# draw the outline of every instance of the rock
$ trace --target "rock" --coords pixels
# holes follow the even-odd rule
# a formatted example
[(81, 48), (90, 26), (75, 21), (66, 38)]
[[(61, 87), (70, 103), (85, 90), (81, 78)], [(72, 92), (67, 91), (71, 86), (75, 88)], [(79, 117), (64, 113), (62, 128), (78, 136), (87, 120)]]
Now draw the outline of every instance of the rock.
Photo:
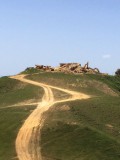
[(37, 69), (43, 70), (46, 71), (60, 72), (69, 73), (76, 73), (80, 74), (82, 73), (95, 74), (100, 73), (99, 69), (97, 68), (92, 69), (92, 68), (89, 67), (89, 63), (87, 62), (82, 68), (81, 64), (77, 63), (60, 63), (60, 65), (58, 67), (54, 68), (50, 66), (39, 65), (35, 65)]

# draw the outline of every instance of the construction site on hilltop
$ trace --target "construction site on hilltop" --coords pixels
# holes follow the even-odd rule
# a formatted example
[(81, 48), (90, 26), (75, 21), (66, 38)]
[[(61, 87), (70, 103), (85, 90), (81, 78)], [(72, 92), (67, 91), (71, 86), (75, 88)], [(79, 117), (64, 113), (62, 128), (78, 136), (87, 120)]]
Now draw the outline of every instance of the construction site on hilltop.
[(57, 67), (54, 67), (42, 65), (35, 65), (35, 68), (42, 71), (55, 72), (60, 72), (69, 73), (80, 74), (84, 73), (95, 74), (99, 74), (101, 73), (98, 68), (93, 68), (89, 67), (89, 63), (87, 62), (84, 66), (80, 66), (82, 65), (78, 63), (59, 63), (61, 64)]

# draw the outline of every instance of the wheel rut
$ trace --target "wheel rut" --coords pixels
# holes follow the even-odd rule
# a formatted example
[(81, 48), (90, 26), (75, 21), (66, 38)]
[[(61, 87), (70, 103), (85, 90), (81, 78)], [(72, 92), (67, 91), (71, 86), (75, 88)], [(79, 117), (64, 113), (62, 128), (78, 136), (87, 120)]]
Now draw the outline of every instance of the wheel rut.
[[(16, 148), (17, 156), (19, 160), (42, 160), (40, 144), (39, 145), (40, 139), (40, 131), (43, 125), (44, 120), (42, 116), (43, 113), (47, 111), (50, 107), (57, 103), (65, 102), (69, 101), (73, 101), (79, 99), (86, 99), (90, 98), (90, 96), (77, 92), (49, 85), (48, 85), (30, 80), (26, 79), (25, 76), (26, 75), (16, 75), (16, 76), (9, 77), (15, 79), (16, 79), (21, 81), (27, 83), (41, 87), (44, 89), (44, 94), (42, 99), (43, 100), (39, 102), (37, 107), (36, 108), (29, 116), (25, 121), (18, 133), (15, 144)], [(60, 91), (62, 91), (69, 94), (70, 96), (69, 98), (62, 100), (56, 101), (53, 94), (52, 89), (56, 89)]]

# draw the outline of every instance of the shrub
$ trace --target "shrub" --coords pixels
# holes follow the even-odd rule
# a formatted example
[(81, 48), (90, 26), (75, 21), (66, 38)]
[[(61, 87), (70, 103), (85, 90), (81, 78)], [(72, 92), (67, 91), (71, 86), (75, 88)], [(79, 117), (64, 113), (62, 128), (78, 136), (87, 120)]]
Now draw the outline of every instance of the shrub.
[(120, 76), (120, 69), (116, 69), (118, 70), (115, 72), (115, 75)]

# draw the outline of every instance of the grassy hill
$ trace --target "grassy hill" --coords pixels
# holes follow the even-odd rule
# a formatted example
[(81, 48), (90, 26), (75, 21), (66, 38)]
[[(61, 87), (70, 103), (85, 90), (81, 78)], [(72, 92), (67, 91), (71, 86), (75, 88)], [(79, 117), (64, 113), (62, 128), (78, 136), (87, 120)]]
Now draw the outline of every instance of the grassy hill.
[(119, 95), (120, 87), (120, 77), (97, 75), (76, 75), (60, 73), (40, 73), (35, 75), (29, 75), (28, 78), (33, 80), (38, 81), (57, 86), (73, 90), (78, 91), (91, 95), (91, 99), (72, 102), (63, 103), (61, 104), (57, 104), (50, 109), (49, 112), (45, 113), (44, 115), (46, 118), (45, 124), (42, 131), (42, 140), (40, 144), (42, 148), (43, 159), (54, 160), (60, 159), (61, 160), (69, 160), (67, 159), (74, 160), (82, 159), (85, 160), (100, 160), (98, 159), (107, 160), (112, 160), (116, 159), (116, 160), (120, 159), (120, 120), (119, 122), (120, 114), (120, 99)]
[[(23, 83), (16, 80), (11, 79), (7, 77), (4, 77), (0, 78), (0, 160), (8, 160), (13, 159), (16, 157), (15, 146), (15, 141), (18, 131), (22, 125), (24, 121), (28, 116), (31, 112), (36, 106), (32, 105), (28, 106), (24, 105), (29, 101), (33, 102), (37, 102), (41, 97), (42, 99), (43, 91), (41, 88), (35, 87), (35, 86)], [(24, 104), (19, 106), (19, 103), (21, 102)]]
[[(102, 160), (120, 160), (120, 93), (120, 77), (113, 76), (97, 75), (92, 75), (88, 74), (78, 75), (59, 73), (40, 72), (40, 71), (32, 69), (21, 73), (28, 74), (26, 78), (36, 81), (64, 88), (81, 92), (87, 94), (91, 96), (91, 98), (87, 100), (79, 100), (72, 102), (62, 103), (54, 105), (51, 109), (44, 114), (45, 121), (44, 125), (42, 129), (41, 138), (40, 142), (43, 160)], [(31, 112), (36, 106), (25, 106), (24, 104), (28, 102), (28, 101), (33, 102), (39, 101), (43, 94), (43, 90), (38, 87), (23, 83), (16, 80), (11, 79), (7, 77), (0, 78), (0, 135), (0, 160), (3, 160), (15, 158), (16, 156), (14, 143), (19, 129), (24, 121)], [(52, 90), (56, 99), (65, 98), (67, 95), (63, 93), (56, 90)], [(23, 105), (18, 106), (20, 102), (24, 102)]]

